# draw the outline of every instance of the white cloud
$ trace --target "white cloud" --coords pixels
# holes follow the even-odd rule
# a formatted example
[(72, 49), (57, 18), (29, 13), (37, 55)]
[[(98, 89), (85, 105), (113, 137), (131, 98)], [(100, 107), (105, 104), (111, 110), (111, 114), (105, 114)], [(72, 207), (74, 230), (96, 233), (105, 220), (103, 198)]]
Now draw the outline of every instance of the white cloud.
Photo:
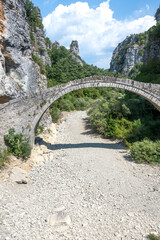
[[(45, 27), (47, 34), (53, 41), (57, 40), (62, 45), (68, 47), (72, 40), (78, 40), (80, 48), (80, 55), (84, 60), (89, 61), (89, 56), (92, 56), (92, 63), (100, 66), (103, 61), (104, 64), (104, 59), (106, 54), (106, 67), (108, 67), (108, 60), (110, 56), (107, 55), (111, 48), (115, 48), (119, 42), (123, 40), (127, 35), (134, 33), (138, 33), (142, 32), (146, 30), (155, 24), (154, 17), (148, 15), (134, 20), (128, 20), (120, 21), (116, 20), (113, 16), (113, 12), (110, 8), (109, 4), (110, 0), (103, 2), (95, 9), (90, 8), (87, 2), (78, 2), (65, 6), (61, 4), (50, 14), (43, 19), (43, 23)], [(95, 55), (95, 59), (94, 61), (93, 55)]]
[(149, 10), (150, 10), (150, 6), (147, 4), (146, 5), (146, 9)]

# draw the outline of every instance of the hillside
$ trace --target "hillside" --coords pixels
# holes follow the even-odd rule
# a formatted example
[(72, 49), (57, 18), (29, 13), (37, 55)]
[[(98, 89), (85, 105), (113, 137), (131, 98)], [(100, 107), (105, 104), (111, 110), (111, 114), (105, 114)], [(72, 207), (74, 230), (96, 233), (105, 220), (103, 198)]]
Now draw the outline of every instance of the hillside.
[[(112, 59), (110, 65), (110, 71), (115, 73), (117, 72), (125, 76), (131, 76), (135, 79), (141, 81), (157, 83), (160, 83), (160, 75), (159, 77), (160, 72), (159, 68), (160, 60), (160, 17), (159, 13), (160, 9), (159, 7), (155, 15), (156, 22), (156, 26), (154, 26), (144, 33), (138, 34), (134, 34), (128, 37), (122, 42), (117, 46), (113, 53)], [(137, 78), (135, 77), (142, 72), (142, 74)], [(152, 75), (152, 79), (149, 75), (149, 71)], [(153, 68), (152, 70), (151, 72), (151, 68)]]

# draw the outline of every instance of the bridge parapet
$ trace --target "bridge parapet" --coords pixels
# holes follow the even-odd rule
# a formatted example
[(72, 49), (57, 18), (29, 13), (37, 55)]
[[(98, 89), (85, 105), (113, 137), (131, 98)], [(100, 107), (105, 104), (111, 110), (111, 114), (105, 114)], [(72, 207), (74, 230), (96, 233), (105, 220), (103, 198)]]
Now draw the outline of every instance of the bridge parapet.
[(130, 79), (123, 79), (114, 77), (104, 76), (91, 76), (93, 77), (88, 77), (80, 79), (75, 80), (70, 82), (53, 87), (49, 89), (45, 90), (44, 94), (48, 99), (49, 98), (55, 94), (60, 92), (69, 90), (70, 89), (75, 88), (74, 91), (76, 88), (77, 87), (81, 88), (92, 87), (117, 87), (122, 89), (131, 91), (132, 88), (132, 92), (138, 93), (138, 89), (139, 90), (142, 92), (150, 94), (155, 97), (158, 98), (159, 98), (160, 94), (160, 85), (156, 84), (147, 83), (135, 81)]

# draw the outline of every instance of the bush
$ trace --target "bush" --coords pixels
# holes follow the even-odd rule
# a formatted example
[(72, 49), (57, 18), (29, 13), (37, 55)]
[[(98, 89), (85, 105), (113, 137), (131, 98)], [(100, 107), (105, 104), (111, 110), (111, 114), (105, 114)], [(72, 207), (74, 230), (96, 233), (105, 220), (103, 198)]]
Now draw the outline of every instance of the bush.
[(35, 63), (39, 65), (40, 69), (40, 73), (44, 75), (46, 74), (46, 70), (42, 59), (36, 54), (33, 54), (32, 57)]
[(144, 82), (146, 82), (160, 84), (160, 60), (157, 58), (151, 60), (146, 64), (148, 65), (142, 65), (139, 70), (139, 72), (136, 76), (135, 74), (134, 80)]
[(22, 157), (24, 159), (29, 157), (31, 153), (31, 147), (27, 138), (24, 137), (22, 133), (16, 134), (15, 135), (15, 130), (16, 129), (12, 128), (9, 130), (9, 134), (5, 135), (4, 138), (5, 144), (6, 144), (8, 148), (7, 148), (9, 153), (16, 155), (14, 156)]
[(45, 49), (40, 46), (38, 49), (40, 54), (43, 55), (45, 51)]
[(148, 239), (151, 240), (160, 240), (160, 236), (156, 236), (155, 234), (149, 234)]
[(60, 110), (56, 107), (50, 107), (50, 113), (52, 118), (52, 122), (56, 123), (59, 119), (61, 115)]
[(8, 153), (7, 149), (3, 149), (5, 150), (0, 151), (0, 168), (5, 165), (5, 161), (6, 161), (9, 155), (9, 151)]
[(146, 139), (144, 139), (144, 140), (140, 142), (136, 142), (132, 145), (131, 150), (131, 155), (134, 160), (138, 163), (160, 163), (160, 141), (154, 142), (150, 140)]
[(71, 111), (75, 110), (73, 103), (69, 100), (67, 99), (62, 99), (59, 104), (59, 109), (62, 111)]
[(149, 36), (155, 38), (159, 38), (160, 36), (160, 22), (158, 22), (157, 25), (152, 27), (149, 31)]
[(83, 110), (87, 109), (90, 105), (92, 101), (90, 100), (92, 99), (86, 98), (79, 98), (75, 99), (74, 103), (73, 103), (76, 110)]
[(32, 45), (36, 44), (35, 43), (35, 38), (32, 32), (30, 32), (30, 37)]
[(36, 26), (37, 27), (43, 30), (43, 25), (41, 20), (38, 16), (37, 8), (34, 5), (30, 0), (25, 0), (25, 6), (27, 18), (29, 24), (32, 29), (36, 30)]
[(36, 130), (36, 136), (42, 133), (43, 133), (44, 129), (44, 127), (40, 125), (39, 124)]

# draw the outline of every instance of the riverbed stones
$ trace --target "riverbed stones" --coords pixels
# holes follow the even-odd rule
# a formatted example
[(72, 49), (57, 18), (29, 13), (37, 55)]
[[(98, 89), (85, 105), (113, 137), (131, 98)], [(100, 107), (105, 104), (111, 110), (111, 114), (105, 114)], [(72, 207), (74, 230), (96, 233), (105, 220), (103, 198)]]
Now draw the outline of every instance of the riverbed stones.
[[(48, 145), (49, 151), (49, 158), (46, 157), (44, 162), (33, 168), (30, 174), (30, 184), (24, 185), (19, 185), (9, 181), (0, 181), (0, 217), (2, 220), (0, 226), (0, 234), (3, 240), (8, 237), (12, 240), (100, 240), (146, 240), (148, 234), (152, 232), (156, 233), (160, 233), (160, 192), (152, 190), (155, 186), (159, 185), (160, 179), (160, 171), (158, 166), (152, 166), (141, 164), (137, 164), (131, 161), (125, 160), (128, 153), (120, 142), (107, 139), (103, 139), (99, 136), (92, 134), (87, 134), (85, 127), (87, 117), (85, 112), (73, 112), (65, 117), (65, 121), (57, 125), (56, 138)], [(11, 236), (16, 232), (16, 237)]]
[(63, 207), (58, 208), (54, 210), (54, 214), (48, 216), (47, 221), (50, 224), (48, 225), (55, 226), (68, 225), (68, 227), (71, 223), (71, 219), (69, 215), (67, 213), (65, 207), (61, 206)]

